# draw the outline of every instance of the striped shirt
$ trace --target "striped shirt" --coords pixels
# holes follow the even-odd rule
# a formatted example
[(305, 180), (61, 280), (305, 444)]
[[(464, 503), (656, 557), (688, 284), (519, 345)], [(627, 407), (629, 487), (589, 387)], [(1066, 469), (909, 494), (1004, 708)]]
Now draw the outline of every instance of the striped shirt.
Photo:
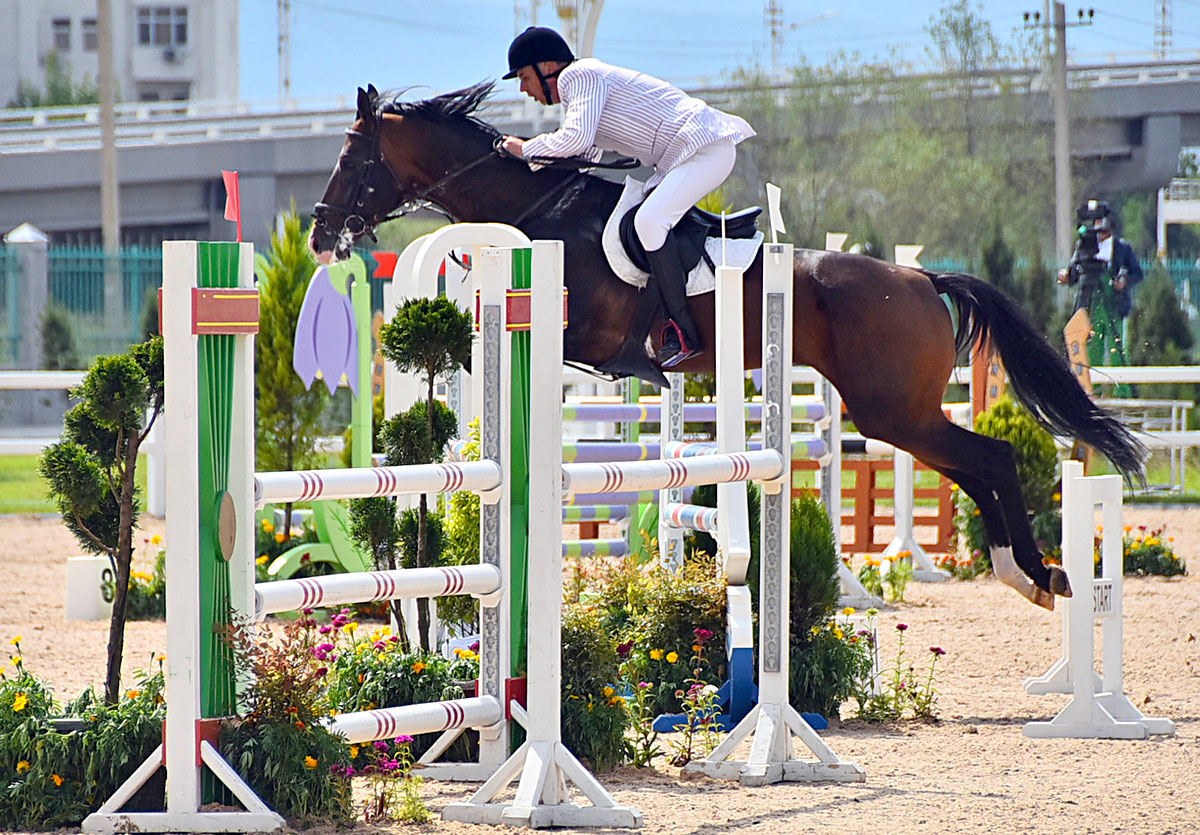
[(564, 112), (561, 126), (553, 132), (541, 134), (525, 141), (523, 152), (526, 157), (583, 157), (598, 162), (602, 150), (614, 151), (655, 167), (655, 172), (646, 185), (647, 190), (657, 185), (669, 171), (681, 164), (700, 148), (721, 140), (732, 140), (735, 144), (756, 135), (745, 119), (722, 112), (666, 82), (652, 76), (607, 64), (593, 58), (583, 58), (570, 63), (558, 76), (558, 90)]

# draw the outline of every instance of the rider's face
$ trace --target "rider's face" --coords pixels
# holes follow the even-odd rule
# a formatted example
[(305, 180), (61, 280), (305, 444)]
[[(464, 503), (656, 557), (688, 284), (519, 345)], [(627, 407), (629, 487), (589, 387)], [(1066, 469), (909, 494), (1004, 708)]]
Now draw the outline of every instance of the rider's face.
[[(541, 82), (534, 68), (531, 64), (519, 70), (516, 77), (520, 80), (520, 91), (542, 104), (547, 105), (551, 104), (546, 98)], [(547, 80), (553, 92), (556, 79)]]

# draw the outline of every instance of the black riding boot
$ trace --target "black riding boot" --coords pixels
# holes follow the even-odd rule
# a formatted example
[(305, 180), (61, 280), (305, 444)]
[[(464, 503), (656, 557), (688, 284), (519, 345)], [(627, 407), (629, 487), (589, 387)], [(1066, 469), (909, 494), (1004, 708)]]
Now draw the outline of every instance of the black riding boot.
[(704, 348), (699, 331), (687, 305), (686, 284), (687, 276), (683, 269), (674, 230), (670, 230), (662, 247), (654, 251), (647, 251), (652, 273), (668, 317), (663, 333), (662, 346), (658, 351), (657, 358), (663, 368), (670, 368), (685, 360), (702, 353)]
[(669, 388), (666, 377), (647, 353), (646, 342), (655, 317), (660, 307), (660, 298), (652, 275), (645, 289), (639, 294), (638, 305), (626, 335), (616, 354), (597, 367), (598, 371), (620, 377), (633, 376), (665, 388)]

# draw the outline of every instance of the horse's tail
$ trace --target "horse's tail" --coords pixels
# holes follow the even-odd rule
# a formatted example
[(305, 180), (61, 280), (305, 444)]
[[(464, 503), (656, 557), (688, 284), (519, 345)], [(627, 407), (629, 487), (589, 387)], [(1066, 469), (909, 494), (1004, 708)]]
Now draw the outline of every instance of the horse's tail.
[(1013, 389), (1021, 403), (1053, 434), (1077, 438), (1104, 454), (1128, 480), (1144, 483), (1144, 464), (1148, 451), (1125, 425), (1110, 413), (1097, 406), (1077, 382), (1063, 354), (1053, 349), (1032, 324), (1028, 316), (1014, 300), (989, 283), (966, 274), (935, 274), (926, 272), (937, 292), (948, 295), (958, 310), (959, 324), (955, 345), (960, 351), (982, 339), (990, 339), (997, 348)]

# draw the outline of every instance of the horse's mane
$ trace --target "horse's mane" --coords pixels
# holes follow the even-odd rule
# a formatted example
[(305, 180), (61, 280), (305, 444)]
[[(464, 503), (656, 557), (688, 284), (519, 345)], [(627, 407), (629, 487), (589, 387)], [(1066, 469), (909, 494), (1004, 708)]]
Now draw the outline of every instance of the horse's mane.
[(418, 101), (405, 101), (399, 100), (408, 90), (381, 94), (377, 104), (377, 112), (405, 116), (416, 116), (447, 123), (469, 125), (483, 130), (493, 137), (500, 135), (499, 131), (480, 118), (477, 112), (494, 91), (495, 81), (482, 81), (466, 88)]

